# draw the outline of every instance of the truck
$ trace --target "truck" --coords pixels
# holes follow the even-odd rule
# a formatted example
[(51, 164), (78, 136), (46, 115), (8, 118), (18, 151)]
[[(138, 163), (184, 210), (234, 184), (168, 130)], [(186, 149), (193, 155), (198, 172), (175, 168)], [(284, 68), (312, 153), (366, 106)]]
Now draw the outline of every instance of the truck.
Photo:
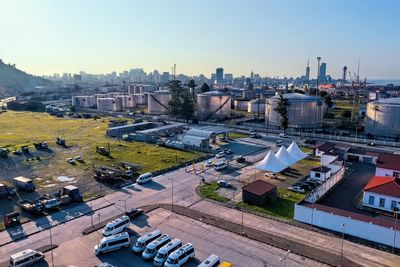
[(29, 154), (30, 152), (29, 147), (27, 146), (21, 146), (21, 150), (23, 154)]
[(5, 158), (7, 158), (9, 153), (9, 150), (6, 148), (4, 148), (0, 147), (0, 157)]
[(54, 195), (59, 198), (61, 202), (61, 204), (68, 204), (72, 202), (82, 202), (83, 200), (83, 196), (80, 191), (78, 187), (72, 185), (68, 185), (63, 187), (62, 191), (61, 191), (57, 194)]
[(20, 176), (19, 177), (15, 177), (13, 180), (15, 187), (22, 190), (28, 191), (30, 192), (35, 191), (36, 187), (32, 179), (26, 177)]
[(61, 137), (57, 137), (56, 140), (56, 144), (60, 146), (65, 147), (66, 145), (65, 139)]
[(37, 143), (33, 143), (33, 144), (37, 150), (43, 150), (48, 148), (48, 143), (46, 142), (41, 142)]
[(8, 197), (16, 194), (16, 192), (14, 188), (10, 188), (10, 187), (2, 183), (0, 183), (0, 198), (3, 197)]
[(18, 202), (18, 204), (22, 210), (24, 210), (33, 213), (39, 213), (43, 211), (43, 207), (42, 203), (38, 200), (33, 200), (33, 201), (24, 199)]

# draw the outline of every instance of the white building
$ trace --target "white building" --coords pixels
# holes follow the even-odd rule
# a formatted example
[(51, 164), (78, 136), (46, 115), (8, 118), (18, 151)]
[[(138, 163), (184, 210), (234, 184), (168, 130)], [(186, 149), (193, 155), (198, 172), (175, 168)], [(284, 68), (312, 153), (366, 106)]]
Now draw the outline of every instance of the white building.
[(375, 171), (375, 176), (390, 176), (396, 178), (400, 178), (400, 155), (393, 154), (389, 154), (381, 153), (378, 158), (377, 162), (376, 173)]
[(326, 179), (330, 178), (331, 174), (331, 168), (324, 166), (319, 166), (312, 169), (311, 168), (310, 175), (310, 179), (313, 180), (325, 181)]
[(374, 176), (365, 187), (363, 190), (363, 206), (390, 212), (400, 207), (400, 180), (393, 177), (385, 176)]

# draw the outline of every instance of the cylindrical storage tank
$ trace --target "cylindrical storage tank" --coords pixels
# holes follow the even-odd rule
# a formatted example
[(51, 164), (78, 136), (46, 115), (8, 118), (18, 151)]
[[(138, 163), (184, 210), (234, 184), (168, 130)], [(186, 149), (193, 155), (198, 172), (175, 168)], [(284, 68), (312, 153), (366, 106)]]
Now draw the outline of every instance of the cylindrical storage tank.
[(231, 117), (231, 96), (227, 93), (215, 91), (211, 91), (197, 95), (197, 112), (199, 119), (203, 120), (216, 119), (223, 119)]
[(148, 93), (148, 113), (151, 114), (160, 115), (164, 115), (168, 114), (169, 110), (169, 102), (171, 99), (171, 92), (166, 90), (159, 90), (161, 91), (156, 91), (152, 93)]
[(248, 105), (248, 110), (246, 110), (250, 113), (257, 113), (263, 114), (265, 113), (266, 99), (267, 98), (257, 98), (259, 99), (254, 99), (249, 102)]
[(390, 98), (382, 99), (368, 103), (367, 105), (365, 130), (367, 134), (372, 134), (370, 135), (392, 138), (400, 138), (400, 97), (395, 98)]
[(110, 98), (98, 98), (97, 100), (97, 104), (98, 110), (105, 111), (122, 111), (122, 103), (120, 99)]
[(134, 95), (118, 95), (120, 96), (116, 96), (116, 100), (117, 99), (121, 102), (122, 108), (123, 109), (130, 109), (135, 107), (136, 105), (135, 100), (133, 96)]
[(234, 108), (235, 110), (248, 111), (248, 106), (249, 100), (234, 100)]
[(72, 97), (72, 106), (79, 108), (95, 108), (96, 106), (96, 104), (94, 96), (76, 96)]
[(147, 106), (148, 104), (148, 93), (143, 93), (141, 94), (137, 94), (131, 95), (134, 97), (136, 105), (143, 105)]
[[(288, 94), (284, 94), (282, 95), (284, 99), (288, 99), (289, 106), (288, 107), (288, 127), (291, 128), (309, 129), (316, 128), (321, 128), (323, 123), (323, 118), (325, 110), (325, 106), (322, 99), (319, 97), (296, 93), (290, 93)], [(267, 99), (266, 104), (265, 110), (266, 122), (269, 127), (280, 127), (281, 123), (281, 115), (274, 109), (277, 107), (281, 97), (277, 95)]]

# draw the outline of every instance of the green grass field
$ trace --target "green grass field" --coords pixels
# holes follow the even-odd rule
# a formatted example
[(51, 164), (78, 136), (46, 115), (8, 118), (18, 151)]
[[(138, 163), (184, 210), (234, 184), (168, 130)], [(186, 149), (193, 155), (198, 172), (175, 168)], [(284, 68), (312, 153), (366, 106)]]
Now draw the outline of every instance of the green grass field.
[(221, 202), (228, 202), (229, 200), (229, 199), (223, 196), (219, 195), (216, 191), (219, 187), (216, 181), (214, 181), (208, 184), (204, 184), (200, 186), (200, 193), (203, 197)]
[(294, 205), (305, 197), (305, 195), (290, 191), (286, 189), (278, 189), (277, 194), (279, 195), (275, 201), (264, 206), (259, 206), (246, 204), (242, 202), (237, 203), (237, 206), (250, 210), (251, 210), (269, 215), (280, 217), (288, 219), (293, 219), (294, 213)]
[(241, 138), (247, 138), (251, 135), (244, 133), (234, 132), (230, 132), (228, 135), (229, 137), (234, 139)]
[[(42, 157), (47, 166), (43, 166), (40, 162), (29, 163), (33, 173), (38, 177), (48, 178), (60, 175), (73, 175), (78, 176), (81, 172), (90, 170), (92, 165), (113, 165), (117, 164), (121, 161), (126, 161), (138, 164), (142, 166), (142, 172), (154, 171), (163, 169), (181, 162), (193, 160), (204, 154), (196, 152), (188, 152), (161, 147), (156, 145), (137, 142), (128, 142), (115, 140), (107, 137), (105, 133), (107, 128), (108, 118), (94, 119), (81, 119), (59, 118), (51, 116), (46, 113), (18, 112), (9, 111), (0, 115), (0, 146), (9, 148), (10, 150), (19, 149), (21, 145), (30, 145), (30, 150), (35, 151), (32, 142), (47, 141), (54, 152)], [(65, 161), (66, 158), (75, 156), (78, 155), (82, 156), (87, 164), (78, 164), (75, 166), (68, 165)], [(111, 157), (107, 158), (96, 153), (96, 146), (108, 146), (110, 143), (111, 153)], [(72, 147), (67, 149), (58, 147), (55, 143), (55, 138), (62, 135), (65, 138), (67, 145)], [(11, 158), (16, 157), (10, 154)]]

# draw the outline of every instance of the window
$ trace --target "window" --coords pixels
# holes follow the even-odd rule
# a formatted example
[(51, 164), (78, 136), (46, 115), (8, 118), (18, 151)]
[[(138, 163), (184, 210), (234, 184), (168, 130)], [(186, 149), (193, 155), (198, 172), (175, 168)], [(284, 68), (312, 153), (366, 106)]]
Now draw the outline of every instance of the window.
[(385, 199), (384, 198), (380, 198), (379, 201), (379, 207), (384, 207), (385, 205)]
[(392, 199), (391, 204), (391, 209), (394, 210), (397, 208), (397, 201), (393, 201)]
[(393, 177), (398, 178), (400, 178), (400, 172), (395, 172), (394, 170), (393, 175)]
[(370, 205), (374, 205), (374, 196), (369, 196), (368, 204)]
[(315, 172), (315, 176), (316, 178), (320, 178), (321, 176), (322, 175), (318, 172)]

